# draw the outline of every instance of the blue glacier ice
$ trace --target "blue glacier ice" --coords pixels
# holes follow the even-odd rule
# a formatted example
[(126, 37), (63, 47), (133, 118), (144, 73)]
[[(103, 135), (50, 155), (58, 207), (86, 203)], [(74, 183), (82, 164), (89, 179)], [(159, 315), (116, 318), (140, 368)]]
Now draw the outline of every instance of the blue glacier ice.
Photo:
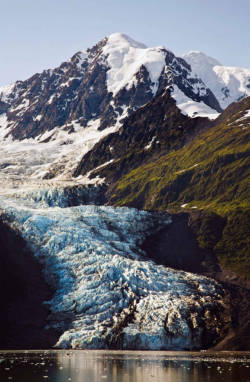
[(47, 302), (51, 312), (47, 326), (57, 328), (64, 332), (55, 345), (60, 348), (86, 348), (90, 349), (111, 348), (134, 349), (201, 349), (203, 336), (213, 334), (227, 324), (228, 316), (224, 290), (217, 282), (206, 277), (172, 269), (157, 264), (145, 257), (145, 253), (140, 248), (145, 238), (171, 222), (171, 216), (164, 214), (157, 214), (130, 208), (118, 208), (107, 206), (85, 205), (66, 207), (67, 203), (56, 203), (50, 201), (58, 196), (58, 191), (50, 193), (47, 199), (43, 190), (42, 194), (19, 195), (19, 197), (1, 197), (0, 207), (12, 227), (22, 235), (43, 267), (47, 281), (56, 290), (53, 298)]

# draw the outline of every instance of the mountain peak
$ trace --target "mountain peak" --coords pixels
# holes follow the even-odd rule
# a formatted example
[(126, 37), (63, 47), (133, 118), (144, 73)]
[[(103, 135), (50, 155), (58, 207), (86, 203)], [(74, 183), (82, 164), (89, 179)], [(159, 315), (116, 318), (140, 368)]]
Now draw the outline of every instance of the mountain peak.
[(114, 33), (108, 37), (107, 41), (102, 50), (103, 54), (107, 57), (107, 61), (109, 68), (107, 76), (107, 83), (108, 91), (113, 93), (114, 96), (124, 87), (130, 88), (136, 81), (136, 74), (143, 65), (147, 70), (152, 84), (156, 84), (165, 65), (165, 56), (164, 49), (160, 47), (152, 48), (148, 48), (143, 44), (137, 42), (125, 34), (119, 33)]
[(224, 66), (215, 59), (201, 52), (195, 51), (191, 51), (184, 55), (183, 56), (184, 60), (191, 66), (193, 74), (195, 74), (202, 79), (205, 84), (209, 87), (216, 97), (219, 102), (221, 107), (224, 109), (232, 102), (239, 100), (243, 97), (250, 95), (250, 69)]
[(123, 33), (112, 33), (108, 38), (107, 44), (110, 45), (117, 46), (121, 46), (126, 45), (134, 48), (145, 49), (148, 47), (144, 44), (136, 41), (129, 36)]
[(197, 65), (198, 66), (202, 65), (217, 66), (222, 66), (222, 64), (217, 60), (212, 57), (211, 57), (200, 51), (189, 51), (189, 52), (183, 55), (182, 57), (189, 63), (190, 61), (192, 62), (191, 66)]

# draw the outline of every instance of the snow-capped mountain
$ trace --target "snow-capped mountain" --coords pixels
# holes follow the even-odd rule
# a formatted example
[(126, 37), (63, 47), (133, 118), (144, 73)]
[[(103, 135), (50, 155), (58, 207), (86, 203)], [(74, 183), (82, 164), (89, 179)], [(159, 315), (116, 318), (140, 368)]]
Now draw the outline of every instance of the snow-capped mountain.
[[(93, 148), (95, 144), (106, 136), (119, 130), (124, 119), (168, 90), (175, 101), (182, 114), (194, 117), (201, 116), (213, 119), (223, 110), (213, 92), (205, 83), (207, 76), (203, 82), (196, 74), (197, 65), (193, 68), (182, 58), (178, 58), (170, 51), (162, 47), (149, 48), (124, 34), (116, 33), (102, 40), (92, 48), (77, 53), (69, 60), (52, 70), (46, 70), (24, 81), (18, 81), (12, 85), (0, 88), (0, 138), (2, 143), (0, 164), (3, 176), (43, 178), (59, 177), (70, 179), (82, 157)], [(215, 60), (209, 59), (204, 71), (208, 72), (208, 68), (221, 68)], [(154, 137), (149, 135), (150, 141), (144, 142), (146, 147)]]
[(231, 103), (240, 100), (240, 99), (250, 95), (250, 69), (244, 68), (224, 66), (216, 60), (208, 56), (201, 52), (195, 51), (191, 51), (183, 56), (186, 62), (188, 62), (192, 68), (192, 75), (198, 74), (196, 75), (203, 80), (216, 97), (219, 102), (221, 107), (224, 109)]
[(82, 156), (87, 152), (103, 137), (119, 129), (122, 119), (149, 102), (168, 87), (183, 112), (204, 116), (210, 114), (214, 119), (221, 110), (218, 102), (212, 92), (197, 76), (193, 76), (190, 66), (181, 58), (176, 57), (173, 53), (162, 47), (148, 48), (144, 45), (136, 42), (126, 35), (117, 33), (105, 38), (92, 48), (75, 54), (71, 59), (52, 70), (46, 70), (40, 74), (36, 74), (25, 81), (18, 81), (14, 84), (0, 89), (0, 112), (0, 137), (3, 141), (1, 167), (14, 176), (26, 175), (40, 178), (61, 175), (70, 177)]
[(174, 86), (176, 91), (191, 100), (197, 102), (203, 102), (210, 108), (221, 111), (217, 101), (214, 96), (201, 80), (191, 75), (191, 69), (183, 59), (175, 57), (173, 53), (162, 47), (148, 48), (123, 34), (113, 34), (85, 52), (78, 52), (68, 61), (63, 63), (60, 67), (53, 70), (47, 70), (40, 74), (35, 75), (26, 81), (19, 81), (10, 87), (3, 89), (1, 100), (11, 106), (7, 113), (8, 123), (12, 125), (11, 134), (15, 139), (34, 138), (58, 126), (71, 129), (70, 123), (76, 121), (85, 127), (89, 121), (99, 118), (101, 130), (115, 123), (120, 119), (151, 100), (155, 95), (167, 86)]

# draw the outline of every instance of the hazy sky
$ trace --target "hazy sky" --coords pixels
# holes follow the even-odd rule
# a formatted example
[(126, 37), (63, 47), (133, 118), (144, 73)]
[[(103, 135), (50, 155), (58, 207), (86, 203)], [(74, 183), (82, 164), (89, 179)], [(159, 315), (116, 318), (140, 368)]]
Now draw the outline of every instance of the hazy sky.
[(19, 79), (25, 79), (35, 73), (48, 68), (52, 68), (71, 57), (77, 51), (90, 47), (104, 37), (114, 32), (122, 32), (149, 46), (163, 45), (178, 55), (182, 54), (190, 50), (200, 50), (217, 59), (225, 65), (250, 67), (250, 0), (90, 0), (0, 0), (0, 50), (1, 54), (0, 67), (0, 85), (4, 85)]

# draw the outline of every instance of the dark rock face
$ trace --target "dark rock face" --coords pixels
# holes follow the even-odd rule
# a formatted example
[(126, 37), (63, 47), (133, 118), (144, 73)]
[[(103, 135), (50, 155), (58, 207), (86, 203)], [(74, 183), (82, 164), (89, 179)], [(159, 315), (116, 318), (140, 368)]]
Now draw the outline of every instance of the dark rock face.
[(201, 248), (198, 243), (193, 229), (192, 228), (192, 217), (187, 213), (180, 213), (172, 216), (172, 224), (153, 236), (149, 237), (143, 244), (143, 249), (158, 263), (170, 267), (183, 270), (189, 272), (201, 274), (213, 275), (220, 270), (218, 262), (214, 253), (210, 250)]
[[(105, 73), (107, 69), (97, 62), (100, 50), (106, 40), (102, 40), (99, 44), (88, 50), (87, 54), (80, 52), (76, 53), (69, 61), (63, 63), (57, 68), (53, 70), (46, 70), (40, 74), (36, 74), (26, 81), (18, 81), (12, 93), (18, 95), (13, 98), (12, 105), (8, 112), (8, 122), (17, 122), (11, 134), (16, 139), (23, 139), (37, 136), (57, 126), (61, 126), (79, 118), (82, 125), (92, 118), (93, 109), (97, 113), (103, 112), (101, 104), (106, 95), (105, 84)], [(87, 61), (84, 59), (88, 57)]]
[[(172, 224), (159, 232), (147, 238), (144, 242), (142, 246), (148, 257), (160, 264), (177, 269), (208, 276), (220, 282), (229, 295), (229, 301), (231, 313), (232, 323), (229, 331), (225, 338), (214, 347), (214, 350), (238, 350), (245, 351), (250, 349), (250, 334), (249, 330), (250, 326), (250, 293), (249, 282), (245, 282), (232, 272), (222, 269), (214, 252), (211, 248), (202, 248), (199, 243), (200, 229), (206, 215), (201, 211), (190, 213), (180, 213), (172, 215)], [(213, 225), (215, 236), (215, 241), (218, 241), (222, 233), (225, 223), (219, 215), (213, 214)]]
[(74, 176), (81, 174), (85, 174), (106, 162), (112, 160), (114, 161), (103, 169), (93, 173), (93, 176), (99, 173), (109, 181), (115, 181), (122, 176), (133, 169), (157, 156), (163, 155), (172, 149), (177, 149), (183, 146), (188, 139), (205, 127), (209, 127), (210, 123), (208, 119), (204, 118), (191, 118), (184, 116), (176, 106), (175, 101), (171, 96), (170, 90), (167, 90), (157, 96), (150, 102), (136, 111), (124, 120), (123, 124), (119, 131), (109, 135), (96, 144), (94, 148), (83, 157), (76, 170)]
[[(250, 97), (245, 97), (247, 98), (244, 98), (238, 102), (234, 102), (229, 105), (213, 123), (214, 125), (218, 125), (222, 123), (227, 123), (227, 124), (231, 123), (232, 125), (235, 123), (237, 127), (240, 124), (239, 119), (244, 116), (249, 109), (250, 107)], [(246, 120), (249, 120), (249, 116), (248, 119)]]
[[(47, 188), (36, 190), (30, 193), (28, 193), (28, 198), (36, 202), (44, 205), (50, 207), (56, 207), (65, 208), (74, 206), (85, 205), (104, 205), (106, 202), (105, 194), (107, 190), (107, 186), (105, 184), (96, 186), (89, 184), (91, 185), (78, 185), (63, 187), (51, 188)], [(24, 193), (24, 198), (27, 197)]]
[(227, 272), (222, 272), (218, 280), (223, 283), (224, 288), (228, 291), (230, 295), (230, 299), (232, 320), (232, 325), (231, 329), (226, 337), (214, 347), (214, 350), (231, 350), (250, 351), (250, 302), (250, 288), (245, 285), (241, 282), (236, 283), (236, 284), (228, 281), (228, 276)]
[(10, 105), (5, 102), (4, 102), (0, 100), (0, 114), (7, 112), (8, 108), (9, 110)]
[(178, 57), (175, 57), (173, 53), (165, 50), (166, 54), (166, 69), (162, 74), (159, 81), (159, 85), (158, 94), (167, 86), (171, 86), (175, 85), (188, 97), (194, 101), (198, 102), (202, 101), (209, 106), (219, 112), (223, 111), (222, 110), (216, 98), (210, 89), (206, 87), (206, 86), (201, 79), (192, 76), (191, 66), (183, 59)]
[(1, 305), (0, 328), (0, 349), (7, 349), (9, 348), (14, 349), (51, 348), (56, 342), (59, 334), (52, 330), (46, 330), (47, 319), (49, 312), (43, 302), (50, 299), (52, 292), (46, 283), (43, 276), (41, 267), (27, 248), (25, 241), (1, 221), (0, 224), (0, 287)]

